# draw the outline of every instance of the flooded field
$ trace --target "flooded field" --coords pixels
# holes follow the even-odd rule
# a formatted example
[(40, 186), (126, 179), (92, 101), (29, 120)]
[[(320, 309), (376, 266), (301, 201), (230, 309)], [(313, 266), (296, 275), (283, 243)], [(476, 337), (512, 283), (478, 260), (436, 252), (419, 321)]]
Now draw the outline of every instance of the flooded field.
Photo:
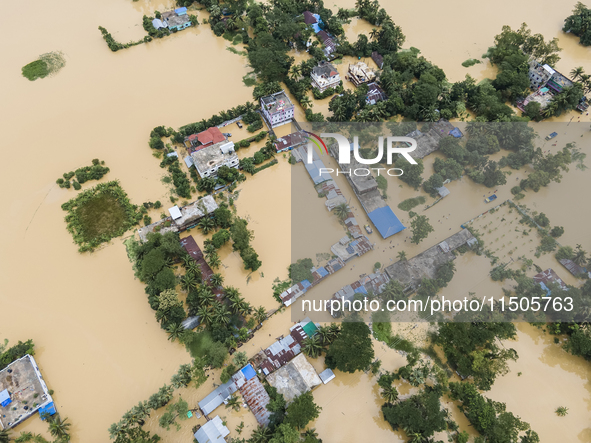
[[(225, 50), (231, 43), (215, 36), (205, 24), (160, 40), (111, 53), (96, 27), (103, 26), (120, 42), (143, 38), (142, 15), (174, 7), (174, 2), (160, 0), (81, 2), (63, 1), (58, 8), (47, 2), (5, 4), (6, 16), (26, 16), (32, 26), (24, 31), (18, 20), (8, 20), (0, 30), (0, 39), (15, 42), (4, 46), (0, 116), (3, 126), (4, 165), (0, 180), (4, 213), (0, 276), (1, 339), (19, 340), (34, 339), (37, 360), (62, 415), (70, 419), (73, 442), (107, 441), (107, 428), (132, 406), (157, 390), (190, 358), (182, 346), (168, 341), (148, 304), (143, 285), (135, 279), (121, 239), (116, 239), (95, 253), (80, 255), (65, 227), (61, 205), (77, 193), (59, 188), (54, 182), (63, 173), (89, 164), (92, 158), (101, 158), (112, 171), (102, 180), (119, 180), (133, 203), (161, 200), (166, 209), (170, 191), (160, 180), (164, 174), (147, 145), (149, 132), (155, 125), (178, 127), (253, 99), (250, 89), (241, 80), (250, 70), (245, 58)], [(515, 27), (524, 21), (547, 38), (558, 36), (563, 50), (558, 67), (564, 74), (579, 64), (591, 72), (590, 49), (578, 45), (575, 37), (565, 35), (559, 30), (573, 5), (566, 3), (519, 4), (506, 2), (483, 5), (465, 1), (429, 2), (417, 11), (414, 3), (383, 3), (407, 37), (404, 47), (417, 46), (425, 57), (442, 67), (451, 81), (462, 80), (467, 72), (479, 79), (495, 75), (487, 62), (467, 69), (460, 65), (466, 58), (480, 58), (505, 23)], [(301, 164), (292, 168), (280, 154), (278, 164), (250, 178), (239, 187), (238, 214), (248, 219), (255, 236), (252, 244), (264, 264), (255, 274), (244, 271), (240, 257), (227, 246), (220, 252), (226, 284), (238, 287), (249, 302), (270, 310), (278, 307), (270, 292), (274, 278), (285, 278), (292, 255), (326, 253), (344, 232), (309, 185), (300, 206), (315, 228), (310, 235), (315, 250), (291, 244), (290, 173), (308, 179)], [(543, 441), (590, 441), (589, 363), (565, 353), (540, 331), (521, 324), (516, 348), (521, 358), (511, 365), (512, 373), (498, 380), (489, 395), (531, 424)], [(403, 441), (381, 418), (379, 394), (373, 378), (364, 374), (337, 374), (337, 380), (314, 391), (316, 402), (325, 409), (314, 425), (326, 442), (368, 438), (378, 441)], [(413, 256), (459, 229), (459, 225), (487, 209), (481, 197), (488, 190), (465, 179), (447, 185), (452, 194), (426, 213), (437, 230), (418, 246), (409, 244), (406, 231), (385, 242), (372, 235), (377, 248), (342, 271), (342, 275), (314, 288), (330, 297), (340, 287), (372, 269), (374, 263), (390, 264), (400, 249)], [(528, 192), (523, 202), (532, 209), (545, 212), (553, 224), (566, 227), (561, 243), (591, 248), (591, 238), (583, 235), (589, 215), (588, 205), (580, 203), (581, 190), (590, 188), (591, 174), (573, 168), (562, 179), (537, 193)], [(487, 259), (467, 254), (457, 259), (458, 274), (444, 293), (500, 291), (500, 287), (487, 279)], [(31, 83), (21, 76), (21, 67), (49, 51), (62, 51), (68, 62), (58, 75)], [(249, 356), (270, 344), (292, 324), (289, 309), (271, 318), (247, 346)], [(589, 116), (574, 119), (566, 137), (561, 130), (557, 147), (541, 144), (543, 149), (559, 149), (572, 138), (584, 149), (589, 143)], [(419, 193), (389, 177), (388, 202), (407, 226), (409, 219), (395, 205)], [(253, 414), (222, 409), (218, 413), (226, 418), (232, 433), (241, 420), (246, 424), (243, 433), (247, 438), (254, 427)], [(187, 441), (197, 420), (183, 422), (181, 432), (160, 432), (153, 416), (146, 428), (161, 433), (166, 441)], [(344, 177), (336, 180), (353, 207), (360, 225), (369, 222)], [(376, 354), (392, 369), (405, 363), (401, 355), (376, 343)], [(208, 380), (200, 389), (179, 391), (191, 406), (209, 392), (213, 382)], [(46, 425), (34, 417), (18, 427), (16, 431), (46, 432)], [(356, 19), (345, 31), (351, 41), (358, 32), (369, 33), (372, 27)], [(501, 201), (511, 196), (509, 191), (518, 172), (498, 191)], [(559, 404), (569, 407), (569, 416), (559, 419), (553, 412)], [(446, 23), (444, 39), (433, 34), (442, 28), (442, 16), (463, 24)], [(313, 111), (327, 113), (328, 99), (314, 105)], [(263, 143), (239, 151), (239, 156), (252, 155)], [(434, 155), (425, 160), (425, 178), (429, 177)], [(33, 155), (30, 160), (22, 147), (33, 140)], [(233, 140), (240, 140), (245, 134), (233, 126)], [(347, 58), (337, 69), (343, 77), (349, 62)], [(202, 246), (203, 236), (196, 230), (190, 232)], [(353, 7), (353, 0), (339, 1), (338, 6)], [(557, 129), (546, 123), (542, 136)], [(204, 68), (204, 61), (215, 60), (215, 67)], [(303, 119), (303, 111), (296, 105), (296, 118)], [(555, 120), (569, 122), (572, 113)], [(569, 282), (567, 273), (561, 269), (560, 276)], [(197, 11), (200, 22), (207, 15)]]

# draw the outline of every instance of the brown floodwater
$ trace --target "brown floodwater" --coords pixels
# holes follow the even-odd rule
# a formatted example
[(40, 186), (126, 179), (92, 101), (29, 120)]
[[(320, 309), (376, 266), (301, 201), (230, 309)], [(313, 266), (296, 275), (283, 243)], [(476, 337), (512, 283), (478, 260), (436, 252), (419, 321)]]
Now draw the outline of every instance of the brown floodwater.
[[(170, 189), (159, 180), (165, 175), (147, 146), (149, 131), (158, 125), (177, 127), (252, 99), (251, 89), (244, 86), (241, 78), (250, 71), (245, 58), (227, 51), (230, 42), (214, 36), (207, 25), (191, 28), (164, 39), (112, 54), (96, 27), (105, 26), (119, 42), (143, 38), (142, 15), (174, 7), (174, 1), (65, 1), (57, 8), (43, 1), (4, 5), (6, 16), (25, 16), (31, 25), (24, 33), (19, 20), (8, 20), (0, 30), (2, 41), (19, 42), (4, 45), (0, 116), (3, 126), (2, 205), (5, 209), (0, 275), (0, 309), (4, 315), (0, 335), (14, 342), (33, 338), (37, 348), (37, 359), (61, 413), (71, 419), (73, 442), (107, 441), (107, 428), (127, 410), (168, 382), (178, 366), (191, 360), (181, 345), (169, 342), (155, 320), (140, 282), (134, 279), (121, 239), (115, 239), (93, 254), (80, 255), (65, 228), (61, 207), (76, 191), (57, 188), (55, 181), (62, 173), (89, 164), (94, 157), (105, 161), (112, 171), (102, 180), (118, 179), (134, 204), (161, 199), (166, 209)], [(557, 36), (564, 50), (557, 68), (564, 73), (581, 64), (591, 73), (590, 50), (577, 44), (577, 39), (560, 31), (563, 18), (569, 14), (572, 4), (503, 2), (487, 5), (456, 1), (444, 3), (430, 1), (422, 4), (418, 15), (414, 4), (383, 4), (408, 37), (403, 47), (417, 46), (425, 57), (443, 68), (451, 81), (461, 80), (467, 72), (479, 80), (496, 72), (486, 63), (464, 69), (460, 63), (468, 58), (479, 58), (505, 23), (515, 27), (524, 21), (547, 38)], [(253, 245), (263, 262), (261, 269), (250, 275), (228, 245), (220, 252), (226, 284), (237, 286), (253, 305), (273, 309), (278, 305), (271, 295), (272, 279), (285, 277), (292, 256), (303, 257), (325, 252), (345, 233), (309, 185), (308, 199), (300, 204), (313, 225), (311, 248), (291, 242), (291, 173), (306, 179), (302, 165), (291, 168), (280, 153), (278, 164), (250, 178), (238, 188), (237, 210), (255, 233)], [(498, 380), (489, 395), (532, 424), (543, 441), (590, 441), (589, 364), (564, 352), (539, 330), (520, 324), (519, 340), (514, 344), (520, 355), (510, 374)], [(324, 409), (315, 425), (324, 441), (347, 441), (350, 435), (381, 441), (400, 439), (381, 418), (379, 394), (373, 378), (364, 374), (338, 374), (335, 381), (314, 391), (315, 398)], [(389, 265), (401, 248), (411, 257), (445, 238), (461, 224), (487, 209), (480, 196), (487, 190), (464, 179), (448, 185), (453, 194), (426, 212), (437, 229), (421, 245), (411, 245), (403, 231), (391, 244), (372, 234), (377, 248), (313, 290), (328, 296), (370, 270), (376, 261)], [(581, 204), (581, 191), (591, 186), (590, 174), (572, 168), (560, 184), (554, 183), (537, 193), (529, 192), (523, 202), (567, 229), (560, 242), (591, 248), (589, 236), (582, 237), (589, 214), (588, 206)], [(500, 287), (487, 279), (487, 260), (467, 254), (458, 259), (458, 274), (444, 293), (500, 293)], [(31, 83), (22, 77), (19, 69), (43, 53), (58, 50), (64, 53), (68, 64), (58, 75)], [(292, 324), (290, 309), (273, 316), (244, 348), (250, 355), (268, 346)], [(397, 203), (420, 193), (389, 177), (388, 202), (406, 225), (409, 218), (395, 207)], [(589, 118), (576, 115), (567, 136), (560, 136), (558, 150), (571, 138), (584, 148), (588, 144)], [(219, 409), (232, 431), (243, 420), (247, 437), (256, 424), (244, 409), (237, 413)], [(376, 343), (376, 353), (390, 370), (405, 363), (401, 355)], [(198, 419), (183, 421), (181, 432), (161, 431), (165, 441), (186, 441)], [(353, 207), (360, 225), (368, 221), (345, 179), (336, 180)], [(213, 381), (209, 380), (199, 389), (178, 391), (193, 406), (211, 390)], [(373, 27), (356, 19), (345, 29), (351, 41), (358, 32), (369, 33)], [(15, 429), (46, 433), (46, 425), (34, 417)], [(29, 159), (20, 151), (33, 132), (35, 156)], [(516, 172), (499, 192), (501, 201), (510, 196), (511, 178), (525, 174)], [(552, 413), (560, 404), (569, 407), (569, 416), (560, 419)], [(542, 260), (557, 269), (564, 280), (570, 278), (549, 255)], [(314, 105), (313, 112), (327, 112), (327, 99)], [(425, 178), (429, 176), (435, 155), (425, 160)], [(261, 148), (262, 142), (238, 153), (241, 157)], [(241, 139), (244, 132), (232, 127), (233, 140)], [(191, 233), (201, 245), (205, 238), (195, 229)], [(337, 67), (344, 77), (349, 59)], [(353, 0), (339, 1), (338, 6), (353, 7)], [(154, 416), (147, 428), (159, 432)], [(555, 130), (546, 123), (542, 136)], [(290, 131), (287, 126), (277, 129), (280, 136)], [(304, 119), (302, 110), (296, 106), (296, 118)], [(553, 120), (570, 121), (572, 113)], [(467, 428), (459, 413), (455, 419)], [(211, 375), (219, 383), (219, 370)], [(207, 14), (197, 11), (200, 22)], [(310, 57), (301, 52), (298, 61)]]

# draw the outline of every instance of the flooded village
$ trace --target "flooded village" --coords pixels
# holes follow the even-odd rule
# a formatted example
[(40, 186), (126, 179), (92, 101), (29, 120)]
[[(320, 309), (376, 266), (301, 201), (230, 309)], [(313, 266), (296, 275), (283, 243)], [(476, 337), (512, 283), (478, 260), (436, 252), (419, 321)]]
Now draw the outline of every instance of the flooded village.
[[(453, 136), (463, 148), (472, 139), (468, 123), (477, 116), (472, 109), (430, 123), (423, 120), (403, 133), (418, 141), (414, 157), (423, 160), (417, 187), (391, 175), (355, 176), (325, 172), (360, 167), (351, 151), (352, 165), (339, 164), (335, 144), (316, 146), (313, 114), (332, 117), (340, 101), (356, 93), (370, 110), (392, 97), (382, 78), (391, 58), (370, 50), (361, 56), (341, 55), (345, 38), (352, 44), (380, 27), (359, 16), (341, 14), (343, 37), (329, 31), (335, 23), (313, 7), (295, 15), (313, 48), (291, 46), (287, 54), (304, 67), (280, 83), (278, 90), (252, 92), (263, 83), (246, 52), (248, 45), (214, 32), (235, 22), (229, 9), (209, 10), (204, 4), (163, 0), (65, 3), (59, 11), (41, 2), (23, 6), (34, 27), (25, 32), (10, 21), (0, 32), (19, 38), (5, 49), (1, 116), (5, 126), (6, 165), (0, 177), (6, 189), (0, 306), (3, 317), (0, 345), (0, 432), (7, 429), (10, 441), (158, 441), (265, 441), (282, 434), (286, 441), (409, 441), (411, 433), (392, 424), (410, 399), (418, 401), (450, 383), (437, 400), (441, 420), (430, 435), (433, 441), (472, 441), (485, 435), (459, 407), (467, 404), (459, 387), (481, 382), (477, 373), (468, 376), (452, 350), (432, 340), (446, 331), (416, 315), (385, 327), (389, 320), (370, 312), (366, 315), (369, 336), (357, 349), (372, 348), (370, 364), (348, 373), (339, 357), (339, 337), (353, 333), (341, 322), (349, 313), (314, 312), (311, 301), (421, 299), (434, 284), (436, 297), (450, 299), (531, 296), (562, 297), (587, 290), (587, 264), (576, 252), (591, 250), (585, 222), (590, 212), (580, 193), (591, 183), (583, 157), (575, 155), (558, 180), (537, 189), (513, 190), (536, 171), (532, 162), (517, 168), (502, 166), (507, 182), (489, 188), (464, 172), (429, 191), (422, 187), (450, 156), (439, 143)], [(527, 60), (528, 94), (509, 107), (520, 116), (538, 102), (540, 113), (581, 78), (570, 73), (579, 65), (591, 73), (590, 48), (578, 44), (579, 37), (561, 30), (574, 5), (551, 4), (552, 14), (537, 13), (525, 5), (461, 3), (462, 26), (451, 25), (440, 39), (424, 29), (441, 25), (441, 17), (451, 17), (448, 4), (432, 2), (417, 15), (416, 4), (381, 4), (405, 34), (402, 54), (419, 47), (421, 56), (443, 70), (450, 86), (470, 75), (478, 82), (496, 77), (500, 69), (483, 56), (506, 24), (517, 30), (522, 22), (547, 39), (558, 38), (560, 61)], [(515, 353), (480, 395), (502, 404), (539, 436), (539, 441), (591, 442), (589, 361), (570, 352), (571, 332), (556, 329), (561, 321), (528, 316), (515, 322), (514, 336), (496, 341)], [(104, 159), (111, 171), (98, 181), (80, 182), (83, 192), (115, 179), (141, 215), (141, 223), (119, 236), (110, 237), (92, 252), (79, 253), (65, 224), (63, 205), (79, 193), (55, 184), (62, 171), (84, 167), (94, 158)], [(567, 143), (576, 143), (571, 152), (587, 153), (591, 122), (584, 99), (567, 111), (528, 125), (537, 133), (532, 144), (546, 155), (560, 154)], [(67, 62), (60, 72), (32, 82), (21, 76), (21, 68), (40, 54), (61, 50)], [(24, 170), (20, 140), (33, 129), (42, 137), (43, 147)], [(416, 219), (424, 215), (434, 230), (415, 243)], [(164, 255), (152, 277), (145, 262), (151, 247)], [(104, 26), (116, 43), (141, 42), (114, 52), (97, 28)], [(335, 14), (359, 7), (353, 0), (323, 5)], [(319, 407), (306, 423), (297, 422), (296, 413), (303, 405)], [(549, 252), (541, 241), (553, 228), (564, 227)], [(511, 152), (503, 148), (486, 156), (497, 163)], [(156, 288), (164, 288), (171, 311), (160, 305)], [(406, 210), (398, 206), (411, 198), (423, 201)], [(452, 278), (442, 278), (442, 266), (453, 269)], [(157, 235), (177, 242), (152, 244)], [(214, 343), (225, 344), (214, 362)], [(375, 142), (361, 136), (362, 151)], [(585, 321), (570, 316), (563, 321), (583, 325)], [(305, 81), (311, 86), (303, 92), (294, 84)], [(474, 58), (482, 61), (464, 68), (463, 61)], [(163, 146), (152, 148), (154, 134)], [(244, 112), (231, 112), (250, 101)], [(22, 14), (9, 4), (9, 13)]]

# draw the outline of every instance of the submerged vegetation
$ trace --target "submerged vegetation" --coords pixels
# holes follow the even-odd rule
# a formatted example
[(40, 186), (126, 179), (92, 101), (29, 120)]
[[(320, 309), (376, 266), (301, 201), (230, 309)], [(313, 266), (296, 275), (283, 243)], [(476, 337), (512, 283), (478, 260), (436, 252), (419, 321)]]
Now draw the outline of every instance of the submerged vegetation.
[(65, 218), (67, 225), (67, 229), (73, 236), (75, 243), (79, 245), (79, 252), (92, 251), (101, 244), (121, 235), (141, 220), (142, 216), (136, 205), (131, 204), (126, 194), (117, 181), (105, 182), (81, 193), (75, 198), (62, 205), (62, 209), (69, 212)]
[[(68, 189), (72, 186), (75, 190), (79, 190), (82, 184), (89, 180), (100, 180), (104, 175), (110, 171), (110, 169), (104, 166), (105, 162), (98, 159), (92, 159), (92, 166), (88, 166), (76, 169), (75, 171), (68, 172), (63, 174), (63, 178), (58, 178), (56, 181), (60, 188), (66, 188)], [(77, 178), (70, 183), (70, 180), (74, 178)]]
[(22, 69), (22, 75), (29, 80), (33, 81), (39, 78), (43, 78), (56, 73), (64, 67), (66, 63), (64, 55), (61, 52), (57, 51), (40, 55), (38, 59), (26, 65)]

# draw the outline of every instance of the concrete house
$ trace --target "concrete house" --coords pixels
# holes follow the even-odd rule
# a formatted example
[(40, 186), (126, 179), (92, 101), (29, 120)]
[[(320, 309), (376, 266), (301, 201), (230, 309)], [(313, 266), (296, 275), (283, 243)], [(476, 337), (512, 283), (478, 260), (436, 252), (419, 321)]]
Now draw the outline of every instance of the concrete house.
[(329, 88), (336, 88), (339, 84), (341, 79), (339, 74), (336, 68), (330, 63), (325, 61), (321, 61), (318, 66), (314, 67), (311, 74), (312, 86), (318, 89), (322, 92)]
[(233, 168), (238, 169), (239, 161), (237, 154), (235, 152), (235, 147), (233, 142), (229, 141), (224, 141), (203, 148), (192, 153), (191, 157), (196, 168), (201, 177), (215, 177), (219, 168), (224, 165)]
[(174, 11), (169, 11), (162, 13), (162, 23), (172, 31), (173, 30), (179, 31), (188, 27), (192, 25), (191, 21), (187, 13), (187, 7), (176, 8)]
[(368, 67), (366, 63), (360, 61), (352, 65), (349, 63), (347, 79), (351, 81), (356, 87), (366, 83), (372, 82), (375, 80), (376, 76), (374, 71)]
[(260, 98), (260, 100), (262, 111), (267, 121), (273, 128), (290, 122), (294, 117), (294, 106), (283, 90), (274, 94)]

